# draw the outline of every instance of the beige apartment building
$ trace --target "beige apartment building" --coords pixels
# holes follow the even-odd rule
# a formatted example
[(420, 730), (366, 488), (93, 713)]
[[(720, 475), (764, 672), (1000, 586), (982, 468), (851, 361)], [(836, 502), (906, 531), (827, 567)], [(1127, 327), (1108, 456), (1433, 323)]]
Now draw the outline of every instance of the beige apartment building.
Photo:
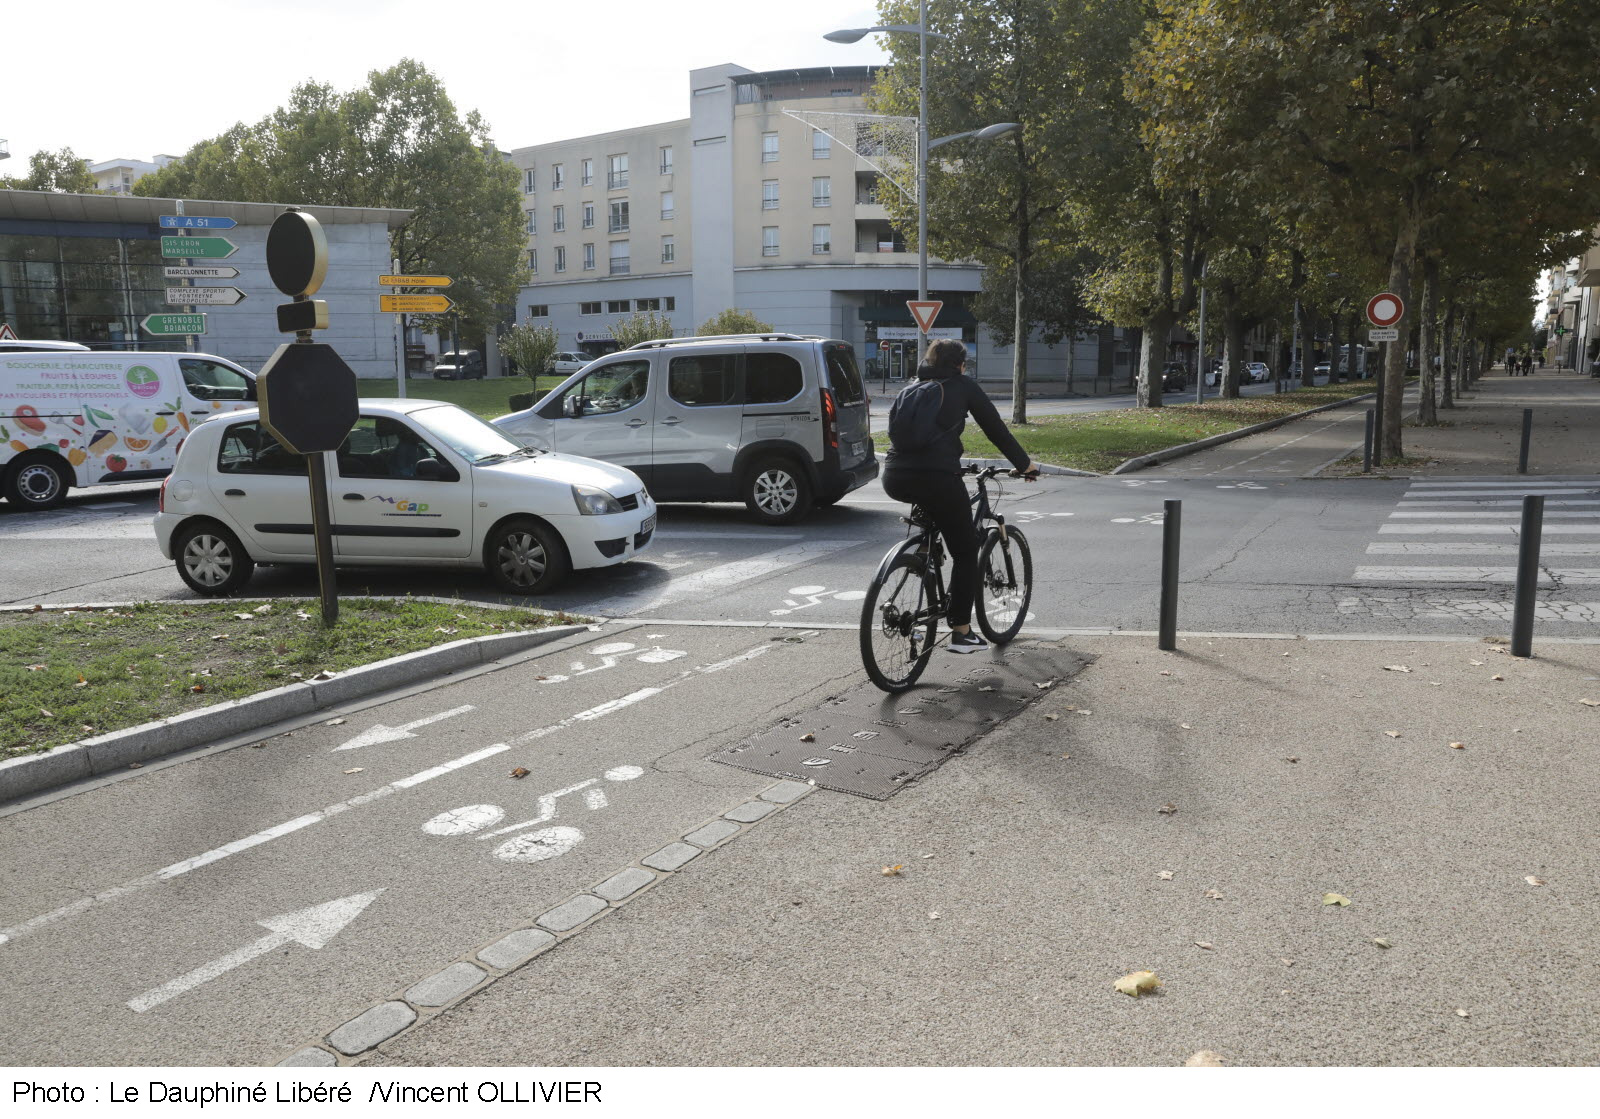
[[(561, 349), (597, 355), (615, 348), (610, 328), (617, 319), (647, 308), (670, 316), (675, 334), (692, 334), (703, 321), (728, 307), (748, 310), (782, 330), (850, 340), (874, 372), (901, 371), (912, 359), (914, 328), (905, 301), (917, 297), (916, 255), (891, 225), (880, 192), (895, 189), (858, 153), (841, 123), (830, 134), (784, 112), (863, 114), (876, 67), (854, 66), (756, 72), (730, 64), (690, 72), (687, 118), (514, 150), (509, 157), (521, 173), (526, 217), (526, 279), (517, 310), (518, 321), (556, 326)], [(983, 282), (978, 265), (930, 261), (930, 297), (946, 301), (937, 326), (973, 347), (984, 380), (1009, 377), (1011, 351), (991, 346), (967, 306)], [(1063, 377), (1071, 361), (1067, 348), (1033, 345), (1029, 360), (1041, 378)], [(1078, 378), (1091, 378), (1112, 351), (1093, 337), (1077, 344)]]

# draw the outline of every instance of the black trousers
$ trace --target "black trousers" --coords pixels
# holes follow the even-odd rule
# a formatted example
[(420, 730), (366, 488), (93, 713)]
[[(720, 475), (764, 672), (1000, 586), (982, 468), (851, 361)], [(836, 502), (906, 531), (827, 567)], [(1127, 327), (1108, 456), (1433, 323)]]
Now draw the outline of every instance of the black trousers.
[(977, 579), (977, 561), (978, 539), (973, 523), (969, 492), (961, 476), (935, 471), (911, 470), (886, 470), (881, 477), (884, 490), (892, 499), (920, 506), (937, 525), (952, 561), (952, 571), (948, 587), (949, 605), (947, 620), (952, 627), (970, 625)]

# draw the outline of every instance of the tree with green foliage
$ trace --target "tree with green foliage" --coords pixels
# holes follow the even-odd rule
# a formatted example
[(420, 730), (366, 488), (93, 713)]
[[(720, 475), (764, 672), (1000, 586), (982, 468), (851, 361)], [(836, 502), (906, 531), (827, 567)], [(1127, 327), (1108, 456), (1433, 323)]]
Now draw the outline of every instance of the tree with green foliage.
[(558, 345), (557, 329), (550, 325), (521, 324), (513, 326), (499, 337), (499, 349), (514, 362), (520, 372), (534, 381), (545, 372)]
[(655, 311), (639, 311), (614, 323), (611, 328), (612, 337), (623, 350), (641, 342), (673, 337), (673, 330), (670, 317)]
[(699, 335), (758, 334), (774, 332), (774, 326), (758, 318), (749, 311), (737, 309), (726, 309), (702, 323), (699, 329)]
[(69, 146), (56, 151), (39, 150), (30, 157), (28, 174), (20, 177), (0, 177), (0, 189), (65, 193), (99, 193), (86, 161), (76, 156)]
[[(254, 125), (240, 124), (195, 146), (177, 162), (136, 182), (136, 195), (337, 206), (412, 209), (415, 215), (391, 236), (391, 255), (399, 259), (401, 273), (445, 274), (454, 280), (449, 294), (468, 333), (484, 333), (502, 318), (504, 306), (513, 301), (523, 278), (522, 252), (525, 241), (518, 173), (490, 140), (486, 123), (475, 110), (462, 118), (438, 78), (420, 63), (407, 59), (386, 70), (370, 72), (366, 86), (343, 94), (323, 83), (307, 82), (292, 90), (288, 103)], [(419, 316), (413, 321), (436, 331), (447, 321), (445, 316)]]

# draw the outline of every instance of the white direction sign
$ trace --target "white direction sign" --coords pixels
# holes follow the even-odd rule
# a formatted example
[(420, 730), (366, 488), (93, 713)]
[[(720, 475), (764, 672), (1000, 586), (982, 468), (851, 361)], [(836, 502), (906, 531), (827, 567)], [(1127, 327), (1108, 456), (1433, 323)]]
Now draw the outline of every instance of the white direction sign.
[[(878, 326), (877, 331), (879, 340), (914, 341), (919, 338), (919, 331), (912, 327)], [(959, 327), (935, 328), (928, 330), (928, 337), (935, 339), (950, 339), (961, 340), (963, 330)]]
[(231, 266), (165, 266), (163, 270), (166, 279), (210, 279), (215, 280), (236, 278), (239, 274), (238, 269)]
[(166, 289), (166, 303), (176, 305), (232, 306), (246, 299), (245, 293), (235, 287), (170, 287)]
[(1368, 330), (1369, 342), (1395, 342), (1399, 340), (1399, 328), (1374, 328)]
[(473, 705), (465, 705), (434, 715), (415, 720), (397, 727), (391, 727), (380, 724), (336, 747), (335, 751), (350, 750), (416, 737), (412, 732), (417, 728), (474, 710)]
[(293, 943), (320, 950), (384, 891), (380, 889), (255, 922), (271, 931), (269, 935), (132, 999), (126, 1005), (137, 1013), (142, 1013), (279, 947)]

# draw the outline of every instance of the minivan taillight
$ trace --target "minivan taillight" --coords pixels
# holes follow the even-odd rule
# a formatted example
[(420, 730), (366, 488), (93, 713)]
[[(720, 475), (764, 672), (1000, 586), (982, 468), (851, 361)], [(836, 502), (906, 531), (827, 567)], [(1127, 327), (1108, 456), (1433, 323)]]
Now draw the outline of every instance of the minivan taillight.
[(158, 512), (164, 512), (164, 506), (165, 496), (171, 476), (169, 475), (162, 480), (158, 494)]
[(832, 391), (825, 388), (822, 391), (822, 405), (825, 443), (831, 448), (836, 450), (839, 446), (836, 407)]

